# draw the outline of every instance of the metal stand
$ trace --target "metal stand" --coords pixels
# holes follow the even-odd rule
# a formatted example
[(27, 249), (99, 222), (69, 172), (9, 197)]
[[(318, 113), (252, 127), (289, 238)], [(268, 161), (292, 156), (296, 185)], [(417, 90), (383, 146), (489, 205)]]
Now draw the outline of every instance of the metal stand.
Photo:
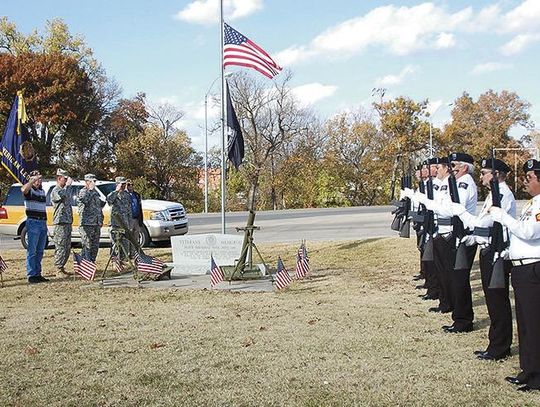
[[(112, 257), (115, 256), (122, 262), (127, 259), (128, 262), (134, 271), (133, 272), (133, 277), (138, 280), (138, 274), (137, 269), (129, 255), (129, 247), (133, 245), (129, 240), (125, 238), (126, 231), (123, 229), (116, 228), (111, 230), (111, 249), (109, 258), (105, 268), (102, 273), (101, 282), (103, 283), (104, 278), (107, 270), (112, 260)], [(125, 242), (127, 242), (128, 248), (125, 247)]]
[[(265, 268), (266, 270), (268, 267), (260, 252), (254, 242), (253, 234), (255, 230), (260, 230), (260, 227), (254, 225), (255, 212), (250, 209), (246, 227), (236, 227), (236, 231), (244, 231), (244, 240), (240, 257), (234, 269), (229, 278), (229, 285), (233, 278), (237, 273), (241, 276), (248, 272), (252, 272), (254, 270), (253, 263), (253, 249), (255, 251)], [(272, 279), (271, 274), (270, 277)]]

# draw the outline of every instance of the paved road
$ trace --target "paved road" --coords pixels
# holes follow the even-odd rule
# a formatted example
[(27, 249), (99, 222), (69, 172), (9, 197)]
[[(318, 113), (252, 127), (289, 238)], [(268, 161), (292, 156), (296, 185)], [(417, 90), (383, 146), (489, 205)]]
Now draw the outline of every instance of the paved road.
[[(258, 211), (254, 223), (262, 229), (255, 231), (256, 242), (281, 242), (298, 241), (302, 239), (313, 240), (346, 240), (385, 236), (390, 236), (394, 233), (388, 228), (392, 219), (390, 206), (380, 206), (376, 207), (358, 207), (290, 210), (274, 211)], [(211, 233), (221, 233), (221, 214), (196, 214), (190, 215), (190, 234)], [(234, 228), (245, 226), (247, 222), (248, 212), (236, 212), (227, 215), (227, 233), (237, 233)]]

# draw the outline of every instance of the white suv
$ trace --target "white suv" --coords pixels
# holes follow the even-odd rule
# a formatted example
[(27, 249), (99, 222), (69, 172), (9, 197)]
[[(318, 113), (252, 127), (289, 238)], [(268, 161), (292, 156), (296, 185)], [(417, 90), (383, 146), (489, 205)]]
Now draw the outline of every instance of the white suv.
[[(140, 241), (141, 245), (145, 246), (152, 242), (167, 241), (173, 236), (186, 234), (188, 230), (188, 219), (183, 205), (179, 203), (160, 200), (143, 200), (142, 203), (144, 226), (141, 227)], [(0, 219), (0, 234), (9, 235), (21, 238), (22, 245), (27, 248), (26, 229), (26, 219), (23, 196), (21, 190), (21, 184), (13, 184), (10, 188), (3, 203), (3, 207), (7, 213), (7, 219)], [(102, 201), (104, 217), (104, 225), (101, 231), (101, 240), (109, 240), (108, 226), (110, 222), (110, 208), (105, 199), (108, 194), (116, 188), (116, 183), (109, 181), (96, 181), (96, 189), (99, 193)], [(75, 181), (68, 187), (68, 191), (72, 197), (73, 207), (73, 229), (72, 240), (80, 243), (80, 235), (78, 230), (79, 220), (77, 202), (78, 193), (84, 186), (84, 181)], [(53, 230), (52, 221), (52, 204), (50, 198), (51, 192), (57, 181), (42, 181), (43, 188), (47, 195), (47, 223), (50, 236)]]

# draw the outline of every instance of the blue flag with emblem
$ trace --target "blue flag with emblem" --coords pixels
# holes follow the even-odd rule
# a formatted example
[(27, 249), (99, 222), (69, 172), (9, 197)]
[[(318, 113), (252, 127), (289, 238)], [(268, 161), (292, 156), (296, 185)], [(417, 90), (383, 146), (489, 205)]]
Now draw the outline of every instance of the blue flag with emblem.
[(19, 182), (25, 184), (29, 179), (29, 173), (37, 167), (35, 151), (29, 140), (29, 134), (25, 124), (27, 121), (26, 111), (22, 92), (18, 92), (14, 100), (4, 131), (0, 145), (1, 165)]

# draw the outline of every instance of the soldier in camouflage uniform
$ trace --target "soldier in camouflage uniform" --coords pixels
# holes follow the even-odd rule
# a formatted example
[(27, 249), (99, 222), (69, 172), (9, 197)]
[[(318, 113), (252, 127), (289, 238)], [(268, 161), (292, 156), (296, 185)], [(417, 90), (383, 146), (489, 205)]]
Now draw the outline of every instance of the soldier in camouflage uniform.
[(95, 188), (95, 184), (96, 178), (94, 174), (86, 174), (84, 178), (86, 186), (80, 190), (78, 197), (79, 203), (80, 230), (82, 245), (81, 257), (95, 262), (98, 253), (101, 230), (103, 223), (102, 201), (99, 194)]
[[(132, 218), (131, 198), (126, 188), (126, 178), (121, 176), (115, 178), (116, 186), (116, 190), (108, 194), (106, 198), (107, 202), (111, 207), (111, 239), (112, 241), (114, 231), (120, 230), (124, 230), (125, 227), (129, 228), (130, 222)], [(118, 253), (120, 259), (125, 260), (125, 254), (129, 252), (129, 241), (123, 236), (121, 243), (125, 250)], [(117, 217), (121, 218), (121, 222), (118, 221)]]
[(72, 202), (71, 197), (68, 193), (67, 188), (73, 182), (65, 170), (58, 169), (56, 175), (57, 184), (53, 189), (51, 193), (51, 199), (53, 206), (53, 226), (54, 224), (53, 240), (55, 247), (54, 260), (54, 264), (57, 269), (57, 277), (66, 277), (70, 275), (64, 269), (70, 254), (73, 216), (72, 211)]

